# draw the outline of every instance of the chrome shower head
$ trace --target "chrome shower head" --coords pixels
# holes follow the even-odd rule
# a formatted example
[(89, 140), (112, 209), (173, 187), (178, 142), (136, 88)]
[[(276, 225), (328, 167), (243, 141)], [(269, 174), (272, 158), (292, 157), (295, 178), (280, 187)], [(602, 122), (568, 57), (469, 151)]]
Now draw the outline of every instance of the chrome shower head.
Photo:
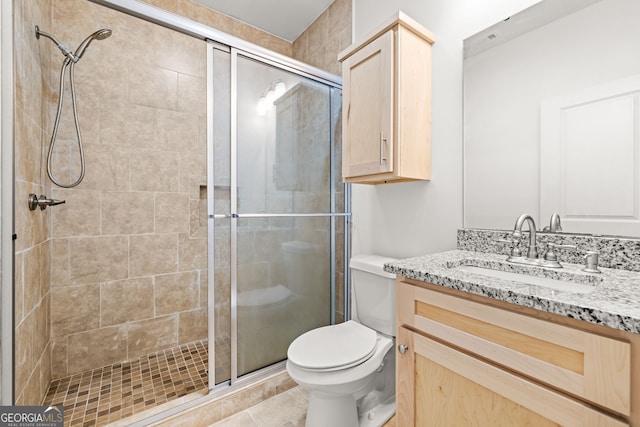
[(96, 40), (103, 40), (111, 36), (112, 32), (110, 29), (100, 29), (92, 34), (83, 41), (76, 50), (74, 54), (76, 61), (81, 58), (91, 42), (95, 39)]

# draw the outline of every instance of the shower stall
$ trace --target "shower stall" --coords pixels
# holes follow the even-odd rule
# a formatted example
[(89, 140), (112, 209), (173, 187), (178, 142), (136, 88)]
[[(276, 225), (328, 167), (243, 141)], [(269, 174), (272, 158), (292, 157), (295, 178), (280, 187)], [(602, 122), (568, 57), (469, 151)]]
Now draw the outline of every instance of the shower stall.
[[(196, 391), (222, 393), (284, 368), (288, 343), (307, 330), (343, 320), (348, 316), (348, 279), (350, 188), (341, 182), (341, 79), (179, 16), (139, 2), (116, 0), (70, 1), (19, 4), (19, 48), (16, 63), (19, 91), (17, 114), (29, 118), (40, 128), (16, 136), (16, 290), (15, 301), (14, 400), (22, 404), (63, 404), (71, 423), (109, 423)], [(74, 46), (95, 28), (110, 28), (109, 38), (100, 33), (75, 68), (77, 120), (68, 108), (61, 112), (57, 142), (50, 155), (52, 175), (64, 185), (56, 186), (48, 182), (44, 157), (54, 123), (57, 75), (53, 77), (62, 57), (55, 44), (35, 39), (35, 24), (39, 35)], [(28, 211), (27, 194), (36, 192), (67, 203)], [(86, 167), (78, 163), (76, 119), (82, 128)], [(33, 115), (28, 102), (37, 99), (43, 104)], [(25, 82), (43, 82), (36, 92)], [(23, 140), (34, 146), (24, 155)], [(119, 61), (124, 52), (136, 61)]]

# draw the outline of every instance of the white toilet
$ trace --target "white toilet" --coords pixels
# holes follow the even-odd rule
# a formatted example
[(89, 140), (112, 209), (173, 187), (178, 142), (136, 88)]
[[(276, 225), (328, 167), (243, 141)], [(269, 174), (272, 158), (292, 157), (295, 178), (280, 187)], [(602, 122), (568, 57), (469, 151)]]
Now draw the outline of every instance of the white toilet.
[(352, 320), (339, 324), (318, 328), (305, 333), (294, 340), (288, 348), (287, 370), (292, 379), (309, 392), (306, 427), (381, 427), (395, 412), (395, 354), (394, 348), (395, 325), (395, 275), (383, 272), (383, 264), (395, 259), (372, 255), (361, 255), (351, 258), (352, 295), (354, 303)]

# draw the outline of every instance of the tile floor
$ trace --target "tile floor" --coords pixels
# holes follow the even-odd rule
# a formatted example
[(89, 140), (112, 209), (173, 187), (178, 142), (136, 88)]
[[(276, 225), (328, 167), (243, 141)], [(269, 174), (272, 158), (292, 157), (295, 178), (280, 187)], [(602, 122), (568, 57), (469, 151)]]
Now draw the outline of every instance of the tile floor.
[[(306, 418), (308, 394), (298, 386), (288, 390), (234, 415), (211, 425), (208, 427), (304, 427)], [(382, 427), (396, 427), (395, 417), (393, 417)]]
[(43, 405), (64, 405), (65, 426), (81, 426), (86, 427), (104, 425), (199, 390), (207, 390), (207, 341), (203, 340), (183, 345), (145, 356), (129, 362), (111, 365), (52, 381)]
[(295, 387), (288, 390), (234, 415), (211, 425), (210, 427), (304, 427), (306, 418), (307, 400), (307, 394), (299, 387)]

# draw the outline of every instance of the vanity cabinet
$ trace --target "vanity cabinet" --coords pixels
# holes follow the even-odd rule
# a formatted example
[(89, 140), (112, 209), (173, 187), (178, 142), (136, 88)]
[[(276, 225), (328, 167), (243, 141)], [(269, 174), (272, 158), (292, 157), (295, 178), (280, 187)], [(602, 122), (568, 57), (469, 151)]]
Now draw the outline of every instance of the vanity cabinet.
[(639, 425), (638, 396), (632, 398), (632, 386), (638, 382), (638, 357), (632, 358), (632, 346), (637, 353), (640, 342), (635, 335), (615, 332), (610, 336), (554, 322), (557, 316), (542, 312), (536, 317), (536, 311), (504, 303), (495, 304), (489, 299), (451, 290), (442, 291), (436, 286), (399, 277), (397, 284), (397, 427), (460, 425), (503, 426), (525, 425), (546, 426), (620, 426)]
[(421, 25), (401, 12), (400, 12), (361, 42), (351, 46), (338, 55), (342, 65), (343, 91), (342, 125), (343, 157), (342, 173), (344, 182), (373, 184), (414, 180), (429, 180), (431, 176), (431, 46), (434, 41), (434, 35)]

